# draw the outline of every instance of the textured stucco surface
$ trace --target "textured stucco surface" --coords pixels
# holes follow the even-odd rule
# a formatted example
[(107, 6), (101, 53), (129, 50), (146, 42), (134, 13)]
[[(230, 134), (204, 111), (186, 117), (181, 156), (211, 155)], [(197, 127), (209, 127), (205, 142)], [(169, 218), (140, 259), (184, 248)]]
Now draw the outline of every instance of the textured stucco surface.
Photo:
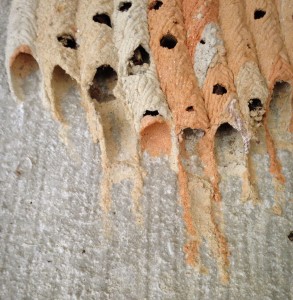
[[(141, 200), (144, 223), (138, 226), (132, 213), (131, 184), (125, 180), (112, 189), (113, 205), (107, 221), (100, 207), (100, 194), (101, 166), (99, 145), (92, 144), (78, 93), (72, 89), (62, 104), (62, 108), (69, 125), (68, 133), (69, 146), (65, 146), (60, 137), (60, 128), (43, 105), (40, 92), (40, 78), (38, 74), (30, 77), (25, 87), (26, 96), (24, 104), (16, 104), (11, 98), (3, 65), (7, 22), (10, 0), (0, 0), (0, 59), (1, 63), (0, 78), (0, 299), (283, 299), (293, 299), (293, 243), (286, 237), (293, 228), (293, 161), (292, 153), (282, 150), (278, 152), (287, 179), (282, 217), (274, 215), (271, 210), (275, 196), (267, 155), (254, 154), (253, 160), (258, 179), (261, 202), (257, 205), (241, 202), (241, 179), (232, 174), (222, 179), (221, 188), (223, 197), (224, 229), (231, 253), (230, 282), (226, 287), (219, 282), (215, 262), (205, 246), (202, 247), (202, 259), (209, 272), (206, 276), (186, 265), (182, 248), (186, 239), (181, 208), (176, 185), (176, 174), (172, 172), (166, 159), (151, 159), (145, 156), (143, 163), (147, 173), (145, 180), (144, 194)], [(111, 230), (104, 231), (105, 221), (110, 225)], [(223, 161), (219, 169), (222, 174), (226, 166)], [(222, 149), (220, 140), (218, 150)], [(286, 134), (287, 143), (290, 136)]]

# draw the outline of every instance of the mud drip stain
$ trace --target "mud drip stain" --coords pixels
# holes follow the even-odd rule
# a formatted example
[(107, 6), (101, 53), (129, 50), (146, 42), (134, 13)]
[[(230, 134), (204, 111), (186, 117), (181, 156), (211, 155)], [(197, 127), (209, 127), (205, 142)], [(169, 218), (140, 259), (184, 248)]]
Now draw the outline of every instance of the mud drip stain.
[[(28, 0), (12, 7), (8, 32), (6, 63), (10, 88), (14, 99), (23, 100), (23, 86), (26, 77), (40, 66), (42, 71), (46, 100), (54, 118), (64, 126), (66, 122), (60, 108), (60, 101), (67, 95), (63, 88), (77, 82), (93, 142), (100, 142), (103, 173), (101, 187), (101, 204), (106, 220), (111, 208), (111, 187), (126, 178), (132, 182), (133, 213), (138, 224), (143, 224), (140, 201), (143, 190), (143, 170), (140, 164), (144, 150), (154, 157), (167, 155), (171, 166), (178, 174), (178, 185), (186, 231), (186, 243), (183, 249), (187, 263), (203, 273), (207, 271), (200, 257), (200, 247), (205, 240), (217, 264), (219, 278), (224, 283), (229, 282), (229, 246), (224, 233), (221, 197), (219, 182), (232, 170), (244, 181), (243, 188), (246, 201), (256, 198), (250, 178), (256, 178), (251, 165), (251, 155), (249, 148), (251, 139), (258, 141), (258, 133), (263, 130), (271, 163), (270, 170), (278, 182), (277, 189), (286, 182), (276, 149), (280, 142), (274, 128), (280, 128), (276, 122), (279, 114), (287, 120), (281, 134), (285, 137), (289, 129), (293, 130), (291, 99), (293, 74), (292, 67), (293, 47), (284, 47), (282, 33), (287, 46), (293, 43), (284, 17), (279, 24), (276, 8), (270, 0), (265, 6), (261, 0), (211, 1), (172, 0), (164, 1), (114, 1), (107, 5), (101, 0), (85, 2), (80, 0), (66, 1), (61, 5), (58, 0), (52, 0), (49, 6), (46, 1)], [(286, 112), (273, 108), (277, 97), (287, 100)], [(232, 163), (236, 158), (242, 165), (238, 168), (233, 168)], [(219, 147), (217, 141), (221, 143), (227, 142), (226, 147)], [(256, 13), (260, 6), (265, 14)], [(27, 35), (20, 35), (20, 26)], [(286, 14), (279, 6), (279, 14)]]

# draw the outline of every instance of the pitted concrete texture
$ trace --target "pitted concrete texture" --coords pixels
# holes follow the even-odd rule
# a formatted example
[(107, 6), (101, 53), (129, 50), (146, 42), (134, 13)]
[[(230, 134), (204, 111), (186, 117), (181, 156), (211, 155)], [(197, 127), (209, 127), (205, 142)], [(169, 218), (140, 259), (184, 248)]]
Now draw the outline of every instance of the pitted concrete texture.
[[(36, 73), (28, 78), (25, 84), (25, 102), (19, 105), (13, 101), (8, 88), (7, 77), (2, 66), (0, 70), (0, 164), (0, 299), (201, 299), (293, 299), (293, 244), (288, 237), (293, 228), (293, 152), (282, 150), (277, 151), (287, 180), (284, 191), (275, 192), (272, 177), (269, 172), (269, 158), (265, 152), (253, 154), (252, 160), (261, 201), (256, 205), (250, 202), (241, 202), (241, 178), (229, 172), (222, 179), (220, 186), (223, 200), (224, 231), (229, 243), (230, 257), (230, 282), (226, 285), (221, 284), (218, 277), (216, 263), (204, 242), (201, 248), (201, 260), (209, 272), (205, 275), (186, 265), (183, 249), (186, 239), (181, 207), (176, 184), (176, 175), (170, 168), (167, 159), (144, 156), (143, 163), (146, 172), (143, 196), (141, 200), (143, 223), (138, 225), (132, 212), (131, 183), (126, 179), (112, 188), (113, 205), (108, 217), (102, 210), (100, 204), (101, 161), (99, 145), (92, 143), (78, 92), (72, 88), (61, 105), (68, 124), (67, 133), (52, 119), (49, 111), (44, 109), (40, 92), (40, 74)], [(10, 0), (0, 0), (0, 61), (3, 66), (7, 22)], [(216, 141), (220, 175), (224, 173), (226, 156), (221, 151), (228, 147), (231, 136), (224, 136)], [(280, 197), (280, 205), (284, 209), (281, 216), (272, 213), (275, 197)], [(282, 134), (287, 143), (293, 142), (291, 134)], [(67, 136), (67, 146), (62, 142)]]

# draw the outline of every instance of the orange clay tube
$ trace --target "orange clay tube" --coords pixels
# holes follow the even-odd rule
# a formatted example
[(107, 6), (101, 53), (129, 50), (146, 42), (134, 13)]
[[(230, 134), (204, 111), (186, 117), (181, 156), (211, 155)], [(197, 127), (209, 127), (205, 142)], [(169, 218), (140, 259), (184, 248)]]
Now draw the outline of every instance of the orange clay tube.
[[(192, 68), (191, 60), (186, 45), (184, 23), (182, 14), (180, 1), (173, 0), (159, 1), (149, 0), (148, 21), (150, 36), (150, 43), (151, 49), (156, 65), (161, 87), (166, 96), (166, 98), (173, 116), (173, 120), (175, 124), (175, 131), (178, 136), (179, 133), (180, 151), (185, 139), (184, 129), (201, 129), (206, 131), (209, 125), (208, 117), (204, 105), (204, 101)], [(180, 193), (183, 209), (188, 241), (185, 249), (187, 263), (199, 266), (199, 249), (200, 239), (194, 218), (191, 211), (192, 203), (191, 195), (188, 183), (188, 174), (182, 162), (182, 151), (179, 152), (178, 159), (178, 177)]]
[[(279, 15), (280, 24), (281, 26), (282, 34), (291, 65), (293, 66), (293, 22), (292, 18), (293, 14), (293, 1), (291, 0), (275, 0), (278, 9)], [(292, 134), (293, 130), (293, 115), (291, 118), (291, 123), (289, 129)], [(293, 109), (293, 98), (292, 96), (291, 109)]]
[(225, 55), (225, 51), (218, 22), (219, 6), (219, 1), (215, 0), (207, 2), (203, 0), (196, 1), (182, 0), (183, 13), (187, 32), (187, 44), (190, 55), (193, 61), (194, 70), (200, 86), (204, 95), (205, 105), (211, 124), (211, 129), (199, 145), (199, 152), (205, 164), (205, 169), (207, 174), (212, 180), (215, 192), (215, 199), (220, 199), (220, 192), (218, 186), (219, 178), (214, 153), (214, 136), (217, 129), (222, 123), (228, 122), (234, 127), (241, 131), (247, 150), (249, 146), (249, 136), (238, 108), (238, 101), (232, 73), (228, 67)]
[[(257, 57), (252, 35), (246, 23), (246, 18), (244, 0), (219, 0), (219, 20), (226, 51), (228, 65), (233, 73), (235, 85), (239, 99), (239, 103), (241, 112), (246, 124), (249, 124), (249, 128), (256, 138), (257, 128), (262, 125), (263, 117), (265, 112), (264, 108), (268, 97), (268, 91), (265, 79), (259, 70)], [(242, 200), (246, 200), (250, 199), (256, 202), (258, 198), (257, 192), (252, 180), (253, 168), (251, 161), (251, 156), (247, 153), (245, 158), (246, 162), (246, 170), (243, 174)]]
[(263, 108), (264, 107), (268, 96), (268, 92), (265, 80), (259, 69), (253, 38), (246, 23), (245, 8), (242, 0), (237, 0), (233, 1), (227, 0), (219, 0), (219, 19), (222, 31), (222, 35), (227, 53), (227, 58), (229, 67), (232, 71), (234, 76), (234, 81), (239, 99), (240, 109), (247, 123), (251, 123), (252, 129), (259, 126), (265, 112)]
[(222, 123), (230, 120), (226, 110), (227, 104), (234, 99), (236, 99), (236, 92), (233, 80), (233, 75), (228, 67), (225, 55), (225, 51), (218, 22), (219, 1), (215, 0), (207, 2), (203, 0), (196, 1), (182, 0), (183, 13), (187, 32), (187, 46), (194, 65), (194, 70), (200, 86), (203, 92), (205, 102), (205, 106), (212, 126), (218, 126)]
[[(273, 95), (273, 91), (276, 84), (286, 82), (292, 86), (293, 73), (291, 65), (289, 63), (287, 53), (282, 39), (281, 30), (276, 7), (273, 0), (269, 0), (265, 1), (261, 0), (246, 0), (246, 17), (255, 42), (258, 57), (261, 70), (267, 82), (270, 95), (266, 104), (266, 109), (269, 113), (269, 106)], [(264, 120), (264, 124), (266, 132), (267, 149), (270, 157), (270, 171), (280, 183), (285, 183), (285, 178), (282, 172), (282, 167), (280, 162), (278, 159), (273, 139), (269, 131), (267, 114)]]
[(284, 41), (291, 65), (293, 65), (293, 33), (292, 35), (293, 29), (293, 18), (292, 20), (293, 12), (293, 1), (291, 0), (275, 0), (275, 1), (279, 15), (279, 19), (281, 27), (281, 30)]
[(185, 42), (185, 34), (183, 18), (178, 1), (174, 0), (166, 0), (158, 8), (157, 1), (150, 0), (149, 3), (148, 22), (150, 35), (150, 45), (156, 64), (162, 90), (165, 94), (175, 122), (176, 133), (179, 134), (184, 128), (203, 129), (208, 128), (209, 123), (202, 96), (197, 84), (196, 78), (192, 69), (191, 62)]

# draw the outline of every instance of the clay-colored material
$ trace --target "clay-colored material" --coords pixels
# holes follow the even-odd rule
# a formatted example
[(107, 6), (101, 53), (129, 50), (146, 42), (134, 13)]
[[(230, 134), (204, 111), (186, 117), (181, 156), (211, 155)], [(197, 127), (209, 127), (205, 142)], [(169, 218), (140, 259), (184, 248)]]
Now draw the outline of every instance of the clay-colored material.
[(180, 148), (178, 158), (178, 181), (180, 194), (184, 212), (184, 217), (187, 233), (187, 243), (184, 248), (186, 253), (186, 262), (194, 266), (200, 266), (199, 252), (199, 248), (201, 241), (201, 237), (200, 233), (196, 227), (197, 218), (192, 211), (192, 205), (195, 199), (191, 193), (188, 173), (184, 165), (182, 160), (185, 153), (184, 145), (189, 133), (194, 131), (191, 129), (202, 129), (206, 131), (209, 125), (208, 117), (204, 105), (203, 99), (194, 74), (190, 57), (186, 45), (184, 23), (181, 11), (181, 5), (180, 1), (169, 0), (163, 2), (159, 5), (154, 1), (149, 1), (149, 11), (148, 15), (150, 36), (151, 49), (154, 56), (161, 85), (172, 113), (177, 135), (181, 133), (179, 140), (180, 142)]
[(289, 0), (275, 0), (279, 15), (279, 19), (281, 27), (281, 30), (283, 38), (291, 65), (293, 65), (293, 33), (292, 35), (293, 29), (293, 21), (292, 23), (293, 15), (293, 1)]
[(118, 50), (118, 73), (122, 83), (123, 89), (125, 93), (126, 100), (133, 114), (136, 130), (140, 132), (140, 122), (144, 115), (151, 115), (155, 116), (155, 112), (165, 118), (170, 119), (169, 111), (163, 94), (160, 88), (160, 84), (157, 78), (156, 69), (151, 51), (149, 45), (149, 36), (147, 18), (147, 1), (134, 1), (129, 9), (125, 10), (118, 9), (121, 1), (114, 1), (113, 26), (113, 36), (115, 45)]
[[(188, 263), (194, 266), (198, 266), (202, 269), (199, 256), (199, 248), (203, 239), (207, 239), (209, 245), (219, 264), (220, 276), (225, 283), (228, 279), (227, 268), (228, 267), (227, 248), (227, 243), (220, 230), (216, 228), (217, 226), (213, 217), (214, 212), (212, 203), (214, 197), (219, 198), (218, 186), (218, 178), (215, 160), (213, 154), (213, 146), (212, 139), (208, 138), (200, 139), (199, 144), (204, 144), (204, 153), (209, 155), (201, 155), (203, 160), (206, 173), (214, 184), (213, 189), (208, 180), (203, 179), (206, 175), (191, 172), (183, 162), (183, 155), (186, 154), (185, 144), (189, 137), (189, 132), (185, 130), (183, 134), (180, 148), (178, 177), (180, 194), (183, 207), (188, 240), (185, 246), (186, 259)], [(180, 38), (185, 30), (175, 31), (181, 25), (178, 11), (180, 7), (175, 2), (169, 1), (165, 1), (159, 9), (152, 9), (152, 2), (150, 5), (149, 20), (151, 36), (151, 42), (152, 50), (157, 60), (157, 65), (162, 87), (166, 94), (168, 102), (175, 118), (175, 123), (177, 122), (176, 113), (180, 115), (181, 119), (184, 122), (184, 117), (180, 110), (182, 111), (182, 104), (178, 101), (174, 104), (176, 94), (181, 86), (176, 84), (176, 79), (181, 76), (184, 78), (193, 78), (194, 75), (190, 74), (187, 64), (183, 64), (182, 58), (177, 58), (176, 48), (180, 46)], [(208, 86), (211, 87), (211, 92), (207, 94), (208, 99), (205, 104), (215, 126), (228, 119), (232, 121), (227, 105), (227, 101), (232, 101), (236, 96), (231, 73), (225, 64), (222, 71), (227, 70), (228, 78), (230, 73), (230, 82), (232, 92), (227, 96), (221, 97), (215, 94), (214, 100), (210, 98), (215, 84), (224, 84), (221, 81), (213, 83), (213, 80), (208, 81)], [(178, 41), (174, 49), (162, 49), (159, 42), (164, 33), (174, 34)], [(177, 66), (172, 69), (166, 64), (171, 64), (176, 63), (176, 58), (182, 65), (183, 74)], [(207, 206), (199, 213), (196, 208), (205, 202)], [(186, 53), (186, 49), (183, 44), (184, 40), (182, 37), (181, 54)], [(163, 26), (157, 23), (161, 19), (168, 24)], [(192, 166), (192, 160), (187, 156), (188, 164)], [(190, 106), (187, 110), (192, 111), (196, 107)], [(176, 10), (176, 20), (172, 19), (171, 15), (175, 15)], [(225, 74), (222, 78), (226, 86), (226, 81)], [(192, 128), (199, 128), (185, 124), (186, 127)], [(171, 77), (175, 82), (171, 87)], [(186, 58), (186, 62), (194, 57), (190, 58)], [(182, 91), (183, 95), (187, 95), (185, 91)], [(187, 43), (193, 39), (187, 39)], [(206, 113), (202, 109), (201, 114)], [(192, 150), (195, 151), (195, 143)], [(204, 130), (205, 127), (198, 127)], [(204, 216), (200, 215), (205, 211)], [(201, 80), (200, 75), (197, 80)], [(155, 24), (155, 16), (157, 16)], [(187, 73), (184, 68), (189, 71)], [(209, 78), (213, 78), (212, 74)], [(224, 104), (222, 101), (224, 97)]]
[[(239, 104), (241, 112), (246, 124), (250, 125), (249, 131), (255, 136), (257, 128), (261, 126), (265, 110), (265, 105), (268, 95), (268, 90), (265, 80), (258, 67), (258, 62), (255, 48), (252, 36), (246, 23), (246, 19), (244, 2), (241, 0), (229, 1), (231, 0), (219, 0), (219, 19), (227, 55), (228, 64), (234, 75), (234, 81), (239, 99)], [(250, 199), (255, 202), (258, 197), (254, 186), (250, 179), (251, 168), (249, 163), (250, 159), (247, 148), (247, 155), (245, 159), (246, 163), (246, 169), (243, 174), (243, 196), (246, 200)]]
[[(194, 61), (194, 70), (203, 92), (206, 110), (207, 110), (211, 125), (219, 125), (224, 122), (229, 118), (227, 108), (228, 103), (237, 98), (236, 91), (234, 85), (232, 72), (228, 68), (225, 56), (225, 51), (218, 22), (218, 16), (219, 4), (218, 0), (210, 1), (195, 1), (183, 0), (183, 13), (187, 34), (187, 44), (190, 55)], [(205, 58), (209, 57), (210, 52), (212, 54), (207, 64), (205, 64)], [(201, 72), (204, 67), (204, 72)], [(204, 65), (203, 68), (199, 66)]]
[[(219, 0), (219, 18), (224, 42), (227, 53), (228, 64), (234, 75), (234, 81), (239, 98), (240, 108), (245, 120), (253, 126), (259, 126), (265, 112), (262, 108), (264, 107), (268, 96), (268, 92), (265, 80), (259, 71), (255, 48), (252, 36), (247, 26), (246, 22), (244, 2), (241, 0), (229, 1), (231, 0)], [(260, 103), (257, 101), (256, 109), (250, 111), (249, 105), (254, 99), (258, 99)]]
[(193, 72), (191, 62), (185, 42), (185, 34), (183, 17), (181, 11), (181, 6), (180, 1), (172, 0), (164, 1), (162, 5), (157, 9), (154, 5), (154, 1), (150, 0), (149, 5), (148, 20), (150, 35), (150, 43), (152, 52), (154, 56), (162, 90), (166, 95), (169, 106), (172, 112), (177, 134), (186, 128), (208, 129), (209, 123), (202, 96), (197, 84), (197, 81)]
[[(134, 123), (137, 132), (141, 134), (141, 148), (148, 151), (151, 155), (169, 154), (171, 149), (171, 135), (169, 126), (165, 123), (164, 119), (170, 122), (170, 113), (164, 96), (160, 88), (160, 84), (157, 77), (155, 65), (149, 45), (149, 36), (147, 18), (147, 1), (134, 1), (128, 9), (124, 9), (120, 6), (122, 1), (114, 1), (113, 26), (113, 36), (115, 45), (118, 50), (118, 75), (121, 81), (126, 101), (133, 115)], [(162, 143), (156, 143), (160, 138), (165, 141)]]
[(24, 45), (16, 49), (16, 50), (13, 55), (10, 59), (10, 66), (11, 74), (16, 77), (20, 79), (24, 79), (38, 69), (38, 65), (32, 54), (31, 50), (28, 46)]
[[(61, 2), (57, 0), (50, 1), (50, 5), (48, 5), (48, 1), (40, 0), (37, 12), (37, 32), (36, 47), (37, 55), (43, 77), (45, 96), (49, 102), (54, 117), (59, 121), (64, 122), (60, 107), (61, 96), (67, 91), (59, 91), (64, 87), (59, 83), (63, 81), (68, 81), (68, 75), (79, 82), (79, 70), (77, 62), (77, 52), (76, 33), (75, 18), (77, 6), (77, 0)], [(64, 72), (60, 71), (60, 68), (65, 71)]]
[[(181, 200), (183, 208), (183, 213), (187, 234), (187, 242), (184, 248), (186, 255), (186, 262), (191, 265), (200, 269), (200, 271), (205, 272), (205, 268), (200, 259), (200, 248), (203, 241), (206, 241), (209, 248), (217, 263), (220, 278), (223, 283), (227, 283), (229, 279), (228, 269), (229, 265), (229, 253), (227, 241), (223, 233), (221, 209), (221, 202), (214, 202), (214, 196), (215, 190), (210, 182), (210, 178), (204, 174), (204, 165), (200, 159), (200, 145), (212, 145), (214, 144), (204, 142), (203, 131), (190, 131), (185, 131), (184, 138), (180, 145), (179, 168), (178, 177)], [(214, 148), (208, 149), (206, 147), (205, 152), (213, 152)]]
[[(291, 82), (292, 78), (292, 70), (290, 65), (289, 65), (287, 53), (283, 43), (277, 10), (273, 0), (266, 1), (260, 0), (246, 0), (246, 18), (253, 36), (256, 47), (260, 68), (267, 82), (270, 93), (271, 93), (277, 81), (287, 81)], [(258, 12), (260, 12), (260, 16), (256, 16)]]
[[(283, 38), (286, 48), (291, 66), (293, 66), (293, 33), (292, 35), (293, 29), (293, 1), (289, 0), (275, 0), (278, 9), (281, 28)], [(292, 115), (289, 129), (293, 134), (293, 117)], [(292, 109), (293, 111), (293, 96), (291, 104)]]
[(188, 185), (188, 179), (187, 174), (182, 164), (183, 163), (179, 163), (178, 182), (180, 189), (180, 193), (181, 201), (183, 208), (183, 216), (188, 236), (188, 241), (185, 246), (184, 250), (186, 254), (186, 259), (187, 263), (195, 267), (199, 265), (199, 250), (200, 244), (199, 239), (199, 235), (198, 231), (195, 226), (194, 221), (191, 210), (191, 202), (192, 202)]
[[(272, 96), (273, 90), (277, 82), (288, 82), (292, 88), (293, 72), (288, 60), (287, 52), (284, 45), (276, 6), (273, 0), (266, 1), (260, 0), (246, 0), (246, 18), (253, 36), (256, 47), (258, 57), (261, 71), (265, 78), (269, 89), (270, 96), (266, 104), (267, 115), (268, 115), (270, 103)], [(274, 143), (268, 128), (267, 118), (265, 118), (264, 123), (266, 131), (268, 153), (269, 153), (271, 161), (271, 172), (280, 182), (284, 182), (285, 179), (281, 171), (281, 166), (276, 154)]]
[[(285, 45), (292, 51), (290, 44), (288, 12), (283, 8), (287, 0), (232, 0), (197, 0), (143, 0), (139, 1), (77, 0), (27, 1), (13, 0), (8, 33), (6, 65), (10, 87), (14, 98), (23, 97), (21, 86), (24, 78), (40, 64), (44, 95), (55, 118), (67, 129), (60, 103), (68, 88), (77, 82), (93, 142), (100, 143), (102, 169), (100, 201), (105, 224), (109, 230), (112, 185), (125, 179), (131, 181), (132, 186), (133, 212), (138, 223), (142, 223), (140, 199), (143, 189), (143, 171), (141, 167), (141, 149), (153, 156), (167, 155), (173, 169), (178, 172), (178, 181), (187, 235), (187, 241), (184, 247), (187, 263), (207, 272), (200, 258), (204, 241), (217, 264), (220, 279), (225, 283), (229, 280), (229, 251), (224, 232), (219, 187), (220, 178), (225, 181), (227, 177), (237, 176), (242, 179), (244, 199), (257, 199), (251, 182), (257, 174), (249, 171), (253, 162), (247, 154), (251, 135), (248, 123), (256, 132), (266, 111), (265, 126), (268, 149), (271, 159), (271, 171), (275, 175), (274, 185), (280, 192), (275, 194), (281, 199), (284, 180), (274, 144), (278, 132), (272, 131), (276, 126), (269, 95), (275, 99), (281, 86), (281, 99), (287, 99), (287, 91), (292, 92), (292, 72)], [(282, 119), (282, 130), (286, 127), (291, 110), (283, 105), (287, 120)], [(238, 130), (231, 134), (226, 132), (224, 123), (228, 123)], [(275, 205), (274, 212), (280, 214), (283, 207)], [(280, 26), (276, 8), (273, 1), (277, 1), (280, 17)], [(281, 27), (285, 44), (281, 40)], [(236, 89), (241, 99), (239, 105)], [(258, 59), (263, 76), (258, 68)]]
[(12, 95), (15, 100), (23, 100), (24, 98), (23, 90), (24, 78), (37, 69), (36, 54), (34, 42), (36, 38), (36, 11), (38, 3), (38, 0), (29, 0), (27, 1), (17, 0), (12, 2), (10, 13), (9, 23), (7, 31), (7, 35), (8, 37), (6, 47), (6, 66), (8, 78), (8, 81)]
[[(133, 210), (140, 223), (139, 208), (139, 199), (143, 186), (142, 175), (139, 163), (138, 137), (135, 130), (134, 121), (125, 100), (125, 95), (121, 87), (122, 83), (117, 71), (119, 66), (118, 54), (113, 41), (112, 17), (113, 9), (113, 3), (106, 0), (93, 1), (93, 0), (79, 1), (77, 13), (77, 26), (79, 30), (77, 35), (77, 39), (80, 44), (78, 51), (78, 57), (80, 66), (81, 82), (81, 91), (82, 99), (87, 115), (88, 124), (94, 141), (99, 140), (101, 151), (103, 170), (101, 204), (103, 209), (108, 212), (111, 207), (111, 190), (112, 184), (126, 178), (133, 180)], [(123, 172), (120, 170), (123, 165)]]
[[(90, 97), (89, 90), (92, 85), (98, 67), (107, 66), (111, 67), (115, 72), (117, 69), (117, 52), (112, 39), (113, 35), (112, 28), (104, 24), (94, 22), (93, 17), (96, 13), (101, 11), (106, 14), (111, 16), (113, 9), (113, 4), (103, 0), (97, 1), (85, 0), (87, 1), (79, 1), (76, 17), (76, 25), (78, 29), (77, 35), (77, 39), (79, 46), (77, 50), (80, 72), (80, 84), (82, 101), (87, 114), (87, 119), (91, 134), (94, 142), (102, 141), (104, 137), (102, 132), (101, 121), (99, 114), (96, 110), (95, 105), (98, 103)], [(116, 80), (115, 87), (118, 79), (114, 79)]]
[(152, 156), (170, 155), (171, 151), (171, 138), (170, 125), (167, 124), (163, 118), (159, 116), (155, 117), (146, 116), (142, 119), (140, 137), (141, 135), (141, 142), (140, 140), (142, 150), (148, 152)]
[[(247, 125), (244, 121), (239, 110), (238, 101), (233, 79), (233, 75), (228, 67), (225, 55), (226, 52), (224, 48), (220, 29), (218, 24), (219, 4), (219, 0), (209, 1), (193, 1), (183, 0), (183, 11), (187, 33), (187, 43), (190, 55), (194, 61), (194, 70), (203, 92), (205, 103), (212, 129), (210, 133), (203, 139), (204, 142), (203, 149), (209, 149), (209, 151), (202, 151), (207, 173), (212, 180), (214, 186), (216, 198), (220, 200), (220, 195), (218, 191), (218, 175), (214, 156), (213, 143), (214, 145), (213, 137), (218, 126), (227, 122), (236, 128), (241, 131), (245, 144), (246, 149), (248, 149), (250, 137), (248, 132)], [(229, 109), (233, 104), (233, 110)], [(237, 114), (234, 110), (238, 110)]]

